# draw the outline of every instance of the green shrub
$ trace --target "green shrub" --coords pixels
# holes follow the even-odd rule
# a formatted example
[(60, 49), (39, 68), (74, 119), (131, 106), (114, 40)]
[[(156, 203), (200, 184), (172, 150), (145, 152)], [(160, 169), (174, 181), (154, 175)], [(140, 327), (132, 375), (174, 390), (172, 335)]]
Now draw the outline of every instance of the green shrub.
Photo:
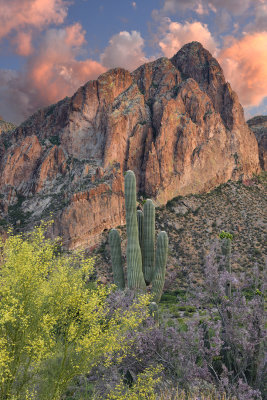
[(45, 238), (45, 226), (43, 225), (25, 237), (21, 235), (16, 236), (9, 232), (9, 236), (5, 243), (0, 242), (1, 257), (0, 264), (0, 398), (21, 400), (26, 398), (46, 400), (59, 400), (69, 384), (75, 377), (88, 373), (100, 362), (108, 365), (114, 352), (123, 355), (127, 348), (126, 335), (129, 329), (135, 331), (148, 315), (148, 309), (143, 306), (148, 304), (147, 296), (139, 297), (128, 310), (118, 309), (111, 313), (106, 299), (112, 289), (99, 284), (90, 282), (89, 279), (93, 271), (93, 260), (85, 258), (82, 253), (72, 253), (67, 255), (58, 251), (59, 243)]

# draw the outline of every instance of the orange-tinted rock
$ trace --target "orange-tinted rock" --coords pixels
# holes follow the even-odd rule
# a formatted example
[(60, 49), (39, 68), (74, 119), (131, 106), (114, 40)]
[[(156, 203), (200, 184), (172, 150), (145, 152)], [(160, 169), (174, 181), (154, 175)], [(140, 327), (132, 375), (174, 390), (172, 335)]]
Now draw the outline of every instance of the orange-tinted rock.
[(52, 180), (59, 174), (65, 175), (66, 169), (66, 159), (62, 148), (55, 145), (48, 153), (41, 165), (39, 176), (38, 186), (37, 187), (36, 192), (39, 192), (44, 186), (44, 185)]
[(27, 137), (17, 146), (11, 149), (9, 152), (5, 163), (2, 164), (1, 178), (0, 182), (1, 188), (5, 185), (9, 185), (14, 186), (18, 188), (25, 184), (29, 183), (35, 170), (37, 166), (37, 163), (41, 155), (41, 147), (37, 136), (33, 135)]
[(59, 235), (63, 237), (65, 246), (69, 248), (76, 248), (81, 246), (86, 247), (91, 247), (98, 242), (102, 232), (115, 226), (121, 225), (125, 223), (124, 193), (123, 192), (123, 176), (119, 173), (113, 180), (111, 185), (104, 183), (100, 184), (96, 187), (84, 192), (77, 193), (72, 196), (69, 206), (65, 208), (59, 218), (55, 221), (53, 234), (56, 236)]
[(12, 187), (14, 194), (21, 193), (27, 197), (22, 206), (24, 211), (33, 214), (35, 220), (49, 214), (51, 208), (56, 221), (54, 234), (61, 234), (70, 248), (85, 245), (92, 246), (99, 238), (101, 232), (124, 222), (123, 172), (131, 168), (136, 174), (138, 191), (152, 197), (157, 204), (162, 204), (179, 195), (204, 192), (230, 179), (246, 179), (260, 171), (257, 140), (245, 122), (242, 108), (236, 95), (225, 80), (221, 66), (200, 43), (193, 42), (186, 45), (171, 59), (164, 58), (145, 64), (132, 73), (118, 67), (105, 73), (96, 80), (87, 83), (70, 98), (65, 99), (36, 113), (13, 132), (9, 138), (11, 146), (4, 151), (5, 132), (0, 137), (0, 154), (1, 192), (4, 196), (2, 208), (6, 210), (9, 203), (7, 187)]

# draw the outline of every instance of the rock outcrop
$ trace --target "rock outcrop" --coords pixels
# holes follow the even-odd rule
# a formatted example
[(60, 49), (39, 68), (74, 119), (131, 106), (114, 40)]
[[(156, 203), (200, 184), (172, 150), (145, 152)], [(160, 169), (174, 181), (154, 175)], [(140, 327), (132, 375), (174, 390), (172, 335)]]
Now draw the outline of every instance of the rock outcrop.
[(265, 171), (267, 170), (267, 116), (256, 116), (247, 121), (247, 123), (252, 131), (253, 131), (257, 139), (259, 148), (259, 156), (260, 164), (261, 168)]
[(186, 45), (171, 59), (164, 58), (142, 65), (132, 73), (120, 68), (108, 71), (94, 81), (89, 81), (72, 96), (37, 112), (9, 135), (0, 136), (0, 186), (2, 218), (20, 227), (48, 217), (52, 211), (55, 221), (53, 234), (62, 235), (67, 247), (92, 246), (97, 242), (102, 231), (124, 223), (123, 172), (131, 168), (136, 174), (139, 193), (152, 197), (157, 204), (162, 204), (179, 195), (205, 192), (230, 179), (237, 180), (246, 178), (260, 171), (257, 140), (245, 122), (242, 108), (236, 95), (224, 78), (222, 70), (218, 63), (200, 43), (193, 42)]
[(0, 116), (0, 136), (2, 132), (6, 132), (14, 130), (16, 127), (15, 125), (9, 122), (4, 121)]

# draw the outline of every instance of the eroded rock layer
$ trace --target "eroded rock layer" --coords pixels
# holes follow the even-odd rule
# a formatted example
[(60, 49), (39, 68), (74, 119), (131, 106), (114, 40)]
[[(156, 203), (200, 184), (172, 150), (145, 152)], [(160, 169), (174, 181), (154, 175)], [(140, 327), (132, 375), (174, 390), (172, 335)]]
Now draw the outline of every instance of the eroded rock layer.
[(217, 61), (196, 41), (184, 46), (172, 59), (162, 58), (143, 65), (132, 73), (120, 68), (108, 71), (94, 81), (89, 81), (72, 96), (37, 112), (14, 131), (0, 136), (0, 184), (2, 224), (10, 222), (20, 227), (48, 217), (52, 211), (55, 221), (53, 233), (62, 235), (67, 247), (90, 246), (96, 244), (102, 231), (124, 223), (123, 172), (131, 168), (136, 174), (139, 193), (144, 193), (155, 200), (156, 204), (162, 204), (179, 195), (204, 192), (230, 179), (236, 180), (246, 178), (259, 171), (258, 145), (255, 136), (248, 127), (244, 119), (243, 110), (236, 95), (225, 80), (222, 70)]

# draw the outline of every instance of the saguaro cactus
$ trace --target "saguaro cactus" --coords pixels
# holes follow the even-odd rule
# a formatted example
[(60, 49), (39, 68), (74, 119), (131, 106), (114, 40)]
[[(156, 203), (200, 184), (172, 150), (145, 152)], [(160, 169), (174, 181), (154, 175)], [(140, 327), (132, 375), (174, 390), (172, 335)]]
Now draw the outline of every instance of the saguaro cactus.
[(156, 257), (156, 261), (155, 270), (152, 282), (152, 288), (153, 298), (155, 302), (159, 302), (160, 300), (164, 284), (165, 278), (166, 267), (167, 259), (168, 241), (168, 237), (165, 231), (161, 231), (158, 236), (157, 241)]
[(111, 252), (112, 267), (113, 271), (114, 282), (119, 289), (123, 289), (125, 288), (125, 284), (124, 273), (122, 263), (121, 242), (120, 236), (117, 230), (116, 229), (112, 229), (109, 234), (109, 240)]
[(142, 256), (140, 247), (139, 242), (139, 238), (137, 221), (136, 208), (136, 181), (134, 173), (131, 171), (127, 171), (125, 178), (125, 196), (126, 218), (126, 225), (128, 241), (127, 242), (127, 275), (128, 285), (130, 289), (144, 289), (146, 285), (145, 284), (144, 277), (142, 271)]
[[(222, 253), (225, 257), (225, 269), (230, 273), (232, 272), (231, 265), (231, 244), (233, 237), (233, 235), (227, 232), (222, 231), (219, 236), (222, 241), (222, 243), (221, 250), (222, 248)], [(225, 291), (226, 296), (230, 298), (231, 296), (231, 282), (227, 280), (226, 284)]]
[(144, 276), (146, 283), (150, 283), (153, 277), (155, 260), (155, 208), (152, 200), (148, 199), (144, 206), (144, 217), (143, 240), (143, 270)]
[[(166, 232), (162, 231), (159, 235), (157, 240), (156, 261), (155, 260), (155, 207), (152, 200), (148, 199), (145, 204), (144, 209), (144, 214), (140, 210), (136, 212), (136, 181), (133, 171), (127, 171), (125, 178), (125, 195), (126, 217), (126, 225), (128, 241), (127, 242), (127, 278), (129, 289), (144, 290), (147, 285), (152, 284), (153, 301), (159, 302), (163, 290), (167, 258), (168, 244), (168, 238)], [(115, 229), (112, 229), (109, 236), (109, 240), (111, 252), (112, 265), (115, 283), (119, 288), (123, 289), (125, 285), (123, 270), (121, 259), (121, 250), (119, 234)]]

